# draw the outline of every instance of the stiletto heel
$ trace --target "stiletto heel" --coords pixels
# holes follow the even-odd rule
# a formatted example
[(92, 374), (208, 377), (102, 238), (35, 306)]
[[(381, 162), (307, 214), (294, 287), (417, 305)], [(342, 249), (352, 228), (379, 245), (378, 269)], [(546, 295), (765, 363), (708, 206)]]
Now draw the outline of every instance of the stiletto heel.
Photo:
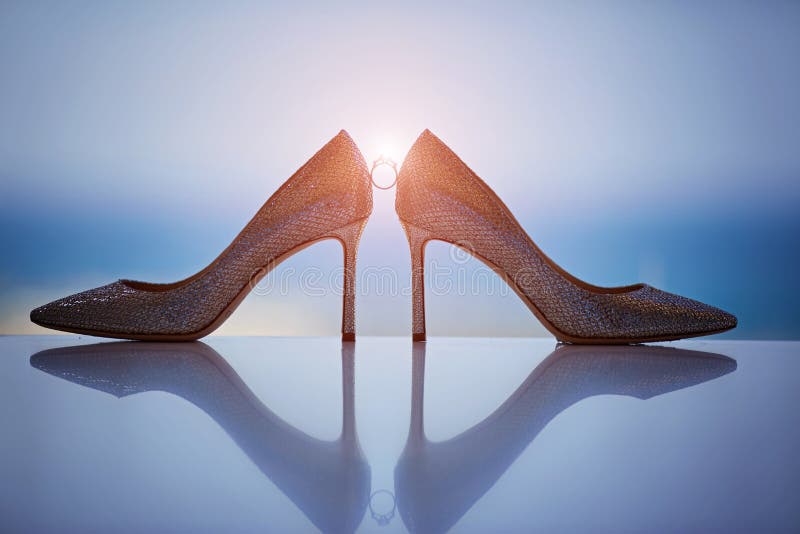
[(87, 335), (153, 341), (189, 341), (208, 335), (225, 321), (261, 277), (289, 256), (323, 239), (336, 238), (342, 242), (345, 250), (344, 270), (345, 274), (342, 330), (344, 339), (354, 339), (355, 259), (360, 231), (372, 210), (372, 185), (365, 160), (350, 136), (343, 129), (291, 177), (273, 194), (229, 246), (207, 267), (189, 278), (169, 284), (122, 280), (60, 299), (33, 310), (30, 320), (44, 327)]
[(412, 296), (412, 338), (414, 342), (421, 341), (426, 341), (424, 286), (424, 248), (427, 242), (433, 238), (430, 232), (402, 221), (400, 221), (406, 233), (410, 248), (411, 264)]
[(589, 344), (616, 344), (671, 340), (723, 332), (736, 326), (736, 317), (720, 309), (643, 284), (608, 288), (591, 285), (569, 274), (544, 254), (529, 237), (499, 197), (446, 145), (426, 129), (410, 149), (400, 170), (397, 181), (396, 211), (408, 234), (412, 257), (413, 333), (415, 341), (425, 339), (422, 252), (425, 241), (436, 239), (461, 247), (485, 263), (504, 279), (547, 329), (560, 341)]
[(342, 342), (355, 341), (355, 308), (356, 286), (356, 258), (361, 235), (367, 220), (363, 219), (332, 232), (329, 237), (338, 239), (342, 245), (344, 254), (342, 291), (343, 299), (342, 326)]

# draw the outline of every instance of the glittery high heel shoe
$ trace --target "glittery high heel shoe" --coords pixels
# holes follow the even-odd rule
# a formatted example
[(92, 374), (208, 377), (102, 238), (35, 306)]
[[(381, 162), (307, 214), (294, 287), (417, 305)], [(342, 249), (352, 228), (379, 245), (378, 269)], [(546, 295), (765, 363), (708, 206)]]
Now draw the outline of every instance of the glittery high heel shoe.
[(229, 246), (205, 269), (179, 282), (164, 284), (122, 280), (57, 300), (31, 311), (31, 321), (44, 327), (94, 336), (157, 341), (181, 341), (194, 340), (209, 334), (224, 322), (257, 282), (281, 261), (310, 245), (324, 239), (338, 239), (344, 247), (344, 269), (342, 335), (344, 340), (355, 340), (355, 270), (356, 254), (361, 232), (372, 209), (371, 179), (363, 156), (350, 136), (343, 130), (321, 149), (273, 194)]
[(671, 340), (717, 333), (736, 327), (737, 321), (733, 315), (714, 307), (642, 284), (609, 288), (595, 286), (579, 280), (557, 265), (536, 246), (501, 200), (453, 151), (426, 129), (410, 149), (400, 170), (397, 182), (396, 209), (409, 241), (412, 261), (412, 302), (413, 340), (425, 340), (424, 281), (424, 246), (430, 240), (441, 240), (463, 248), (495, 270), (515, 291), (547, 329), (560, 341), (587, 344), (616, 344)]

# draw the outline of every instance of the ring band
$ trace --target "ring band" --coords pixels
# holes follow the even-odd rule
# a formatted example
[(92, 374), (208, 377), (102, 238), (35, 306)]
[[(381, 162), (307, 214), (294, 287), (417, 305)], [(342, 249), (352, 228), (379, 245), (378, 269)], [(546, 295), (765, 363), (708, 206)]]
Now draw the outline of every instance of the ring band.
[[(370, 171), (370, 177), (372, 182), (375, 187), (382, 190), (386, 190), (390, 189), (395, 186), (397, 182), (398, 176), (397, 164), (391, 158), (387, 158), (382, 155), (372, 163), (372, 167)], [(383, 186), (376, 183), (374, 176), (374, 172), (376, 168), (381, 165), (386, 165), (391, 167), (394, 172), (394, 179), (391, 184), (387, 186)]]
[[(368, 504), (371, 516), (377, 522), (379, 526), (384, 526), (388, 525), (394, 516), (397, 507), (396, 496), (390, 491), (383, 488), (372, 493), (369, 498)], [(387, 494), (392, 500), (392, 509), (386, 512), (380, 513), (374, 510), (372, 502), (375, 496), (381, 494)]]

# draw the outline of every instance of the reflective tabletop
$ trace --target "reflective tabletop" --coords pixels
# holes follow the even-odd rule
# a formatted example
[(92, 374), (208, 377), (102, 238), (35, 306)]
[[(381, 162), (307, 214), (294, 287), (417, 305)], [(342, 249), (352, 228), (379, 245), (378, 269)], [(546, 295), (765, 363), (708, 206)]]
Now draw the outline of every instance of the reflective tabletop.
[(800, 399), (800, 342), (690, 341), (654, 346), (607, 347), (558, 345), (547, 339), (436, 338), (416, 345), (406, 338), (362, 338), (351, 344), (332, 338), (211, 337), (195, 343), (104, 342), (81, 336), (0, 336), (0, 532), (10, 532), (660, 532), (788, 532), (800, 529), (800, 438), (795, 411)]

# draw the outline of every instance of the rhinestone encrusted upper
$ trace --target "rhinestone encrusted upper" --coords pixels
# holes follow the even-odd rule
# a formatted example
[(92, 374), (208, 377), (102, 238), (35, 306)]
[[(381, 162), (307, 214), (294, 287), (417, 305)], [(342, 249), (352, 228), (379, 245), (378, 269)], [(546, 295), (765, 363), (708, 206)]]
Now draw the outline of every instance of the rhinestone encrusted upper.
[(643, 283), (621, 288), (601, 288), (583, 282), (568, 274), (545, 255), (532, 241), (500, 199), (452, 150), (430, 131), (424, 130), (407, 155), (398, 177), (396, 204), (397, 213), (406, 227), (416, 228), (431, 238), (458, 244), (499, 269), (506, 278), (543, 317), (549, 327), (561, 340), (618, 340), (622, 341), (672, 339), (725, 330), (736, 327), (736, 318), (727, 312), (691, 299), (659, 290)]
[(372, 209), (372, 189), (366, 161), (351, 137), (343, 129), (286, 181), (266, 202), (226, 250), (201, 272), (182, 281), (170, 284), (155, 284), (126, 280), (121, 280), (51, 302), (32, 311), (31, 320), (39, 325), (63, 330), (112, 335), (116, 337), (192, 335), (205, 329), (223, 315), (231, 304), (248, 286), (256, 273), (291, 250), (325, 236), (338, 236), (343, 229), (369, 216)]

